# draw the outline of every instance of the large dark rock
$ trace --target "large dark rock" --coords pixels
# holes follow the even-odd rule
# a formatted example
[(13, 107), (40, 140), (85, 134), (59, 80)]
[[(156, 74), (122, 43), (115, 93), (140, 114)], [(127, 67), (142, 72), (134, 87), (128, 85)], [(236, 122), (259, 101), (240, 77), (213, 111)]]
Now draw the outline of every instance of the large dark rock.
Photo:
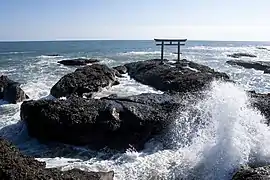
[(15, 103), (20, 102), (28, 98), (28, 97), (25, 93), (20, 87), (20, 84), (11, 80), (6, 76), (0, 76), (0, 99), (2, 99), (10, 103)]
[(141, 94), (141, 95), (119, 98), (113, 96), (100, 99), (87, 99), (76, 97), (71, 97), (66, 100), (48, 100), (28, 101), (23, 103), (21, 107), (21, 119), (26, 122), (30, 136), (35, 137), (43, 141), (59, 141), (65, 143), (79, 145), (88, 145), (92, 148), (99, 149), (107, 146), (114, 149), (125, 149), (131, 146), (137, 149), (143, 148), (145, 142), (155, 135), (161, 133), (168, 125), (172, 123), (175, 118), (173, 116), (180, 106), (171, 96), (159, 94)]
[(76, 169), (71, 170), (67, 171), (61, 171), (55, 168), (51, 169), (45, 169), (45, 162), (40, 162), (36, 160), (32, 157), (26, 156), (22, 154), (10, 143), (4, 139), (0, 138), (0, 180), (25, 180), (27, 179), (32, 180), (36, 179), (49, 180), (79, 180), (77, 179), (84, 180), (112, 180), (114, 175), (113, 171), (109, 172), (86, 172)]
[(59, 64), (61, 64), (69, 66), (78, 66), (87, 65), (87, 64), (99, 62), (97, 59), (91, 59), (77, 58), (78, 59), (74, 59), (64, 60), (58, 61)]
[(169, 63), (168, 61), (152, 60), (143, 61), (130, 63), (125, 65), (128, 70), (128, 74), (137, 81), (147, 85), (149, 85), (157, 89), (162, 91), (175, 92), (189, 92), (196, 91), (200, 90), (207, 85), (209, 85), (212, 80), (217, 79), (223, 79), (227, 80), (230, 78), (224, 73), (216, 72), (212, 69), (206, 66), (202, 65), (190, 61), (184, 60), (179, 61), (181, 62), (175, 63)]
[(247, 167), (241, 169), (237, 172), (236, 172), (232, 178), (232, 180), (269, 180), (270, 178), (270, 166), (262, 166), (264, 167), (259, 167), (255, 168)]
[(68, 74), (64, 76), (52, 87), (51, 92), (52, 95), (57, 98), (62, 97), (67, 97), (71, 95), (74, 95), (81, 96), (85, 94), (90, 94), (94, 92), (98, 92), (101, 88), (108, 86), (113, 85), (117, 82), (115, 76), (115, 72), (111, 69), (106, 66), (106, 65), (95, 64), (90, 66), (86, 66), (82, 68), (77, 69), (75, 72)]
[(235, 60), (237, 61), (233, 60), (232, 60), (225, 62), (231, 65), (235, 65), (243, 67), (249, 69), (254, 68), (252, 69), (261, 70), (265, 72), (263, 73), (270, 73), (270, 62), (256, 61), (249, 61)]
[(249, 57), (254, 58), (258, 56), (252, 54), (246, 53), (234, 53), (226, 56), (234, 58), (246, 57)]

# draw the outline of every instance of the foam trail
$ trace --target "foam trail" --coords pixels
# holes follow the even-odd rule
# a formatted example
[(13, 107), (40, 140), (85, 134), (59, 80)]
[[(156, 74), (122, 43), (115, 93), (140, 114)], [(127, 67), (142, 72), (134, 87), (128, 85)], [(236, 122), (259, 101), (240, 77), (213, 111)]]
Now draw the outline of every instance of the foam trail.
[(224, 179), (226, 180), (231, 178), (233, 172), (241, 166), (250, 163), (261, 163), (262, 161), (270, 163), (270, 154), (269, 150), (270, 138), (269, 128), (263, 123), (264, 119), (259, 113), (248, 106), (248, 97), (242, 89), (230, 83), (218, 82), (214, 82), (210, 91), (205, 93), (207, 98), (193, 105), (188, 103), (189, 107), (185, 110), (180, 110), (175, 122), (172, 126), (169, 132), (162, 137), (156, 138), (149, 142), (142, 152), (138, 152), (128, 151), (123, 154), (117, 154), (113, 157), (106, 160), (102, 160), (97, 156), (86, 161), (69, 163), (63, 159), (40, 159), (47, 162), (47, 167), (53, 167), (57, 166), (57, 160), (61, 165), (63, 170), (74, 168), (80, 168), (84, 170), (104, 171), (115, 170), (115, 179), (171, 179), (203, 179), (207, 180)]

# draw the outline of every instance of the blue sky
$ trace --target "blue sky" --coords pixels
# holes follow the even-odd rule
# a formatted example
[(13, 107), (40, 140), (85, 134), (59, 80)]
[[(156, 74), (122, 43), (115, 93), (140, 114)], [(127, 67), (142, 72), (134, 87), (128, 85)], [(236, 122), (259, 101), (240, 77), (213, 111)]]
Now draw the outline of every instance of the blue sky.
[(56, 40), (79, 39), (152, 39), (156, 37), (162, 37), (173, 38), (177, 37), (198, 40), (247, 40), (270, 41), (270, 0), (161, 0), (0, 0), (0, 40), (4, 41), (11, 40)]

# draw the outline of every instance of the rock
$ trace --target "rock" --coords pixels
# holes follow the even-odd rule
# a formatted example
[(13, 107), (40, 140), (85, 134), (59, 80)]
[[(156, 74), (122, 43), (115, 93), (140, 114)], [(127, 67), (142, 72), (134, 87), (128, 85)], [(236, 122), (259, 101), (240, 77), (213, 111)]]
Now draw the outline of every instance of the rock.
[(93, 149), (98, 149), (106, 147), (119, 150), (124, 150), (130, 147), (138, 149), (142, 149), (145, 142), (155, 135), (160, 133), (166, 129), (168, 125), (172, 123), (174, 119), (174, 115), (180, 106), (178, 102), (169, 95), (161, 94), (142, 94), (140, 95), (121, 98), (114, 96), (99, 99), (86, 99), (78, 97), (71, 97), (66, 100), (49, 100), (27, 101), (22, 104), (21, 109), (21, 119), (26, 122), (28, 129), (29, 135), (38, 139), (43, 142), (50, 141), (56, 141), (68, 144), (81, 145), (87, 145)]
[(249, 167), (245, 167), (241, 169), (237, 172), (236, 172), (232, 178), (232, 180), (269, 180), (270, 178), (270, 166), (265, 166), (261, 167), (253, 168)]
[(57, 62), (60, 64), (61, 64), (69, 66), (76, 66), (87, 65), (87, 64), (99, 62), (97, 59), (91, 59), (77, 58), (78, 59), (63, 60)]
[(263, 94), (257, 93), (254, 91), (250, 91), (249, 93), (250, 99), (252, 106), (259, 110), (266, 118), (268, 121), (269, 126), (270, 124), (270, 93), (266, 94)]
[(227, 80), (230, 78), (224, 73), (216, 72), (212, 69), (206, 66), (202, 65), (190, 61), (184, 60), (179, 61), (181, 62), (173, 63), (169, 63), (168, 61), (154, 60), (143, 61), (130, 63), (125, 65), (128, 70), (128, 74), (133, 78), (139, 82), (153, 87), (157, 89), (162, 91), (175, 92), (189, 92), (196, 91), (200, 90), (207, 85), (214, 79), (222, 79)]
[(127, 72), (127, 68), (124, 66), (115, 66), (117, 67), (112, 67), (119, 72), (121, 74), (126, 74)]
[(263, 47), (255, 47), (260, 50), (265, 50), (270, 51), (270, 49)]
[(17, 104), (15, 103), (20, 102), (26, 99), (28, 99), (28, 97), (25, 93), (20, 87), (20, 84), (11, 80), (6, 76), (0, 76), (0, 99), (2, 99), (7, 102)]
[(101, 88), (112, 85), (117, 83), (116, 80), (115, 75), (113, 70), (109, 68), (105, 65), (95, 64), (92, 65), (77, 69), (75, 72), (68, 74), (64, 76), (52, 87), (51, 92), (52, 95), (57, 98), (63, 97), (67, 97), (71, 95), (76, 95), (81, 97), (85, 94), (90, 94), (94, 92), (98, 92)]
[(236, 58), (245, 57), (249, 57), (254, 58), (258, 56), (247, 53), (234, 53), (230, 55), (226, 55), (229, 57)]
[(46, 56), (50, 56), (54, 57), (61, 56), (58, 54), (49, 54)]
[(231, 65), (235, 65), (243, 67), (249, 69), (254, 68), (252, 69), (261, 70), (265, 72), (263, 73), (269, 73), (270, 71), (270, 62), (256, 61), (244, 61), (240, 60), (234, 61), (236, 60), (231, 60), (226, 62), (227, 63)]
[(24, 155), (17, 150), (13, 145), (4, 139), (0, 138), (0, 180), (7, 180), (29, 179), (58, 180), (79, 180), (77, 179), (84, 180), (113, 180), (114, 173), (113, 171), (107, 172), (85, 172), (78, 169), (75, 169), (67, 171), (61, 171), (55, 168), (50, 169), (46, 169), (45, 166), (46, 164), (44, 162), (40, 162), (31, 157)]

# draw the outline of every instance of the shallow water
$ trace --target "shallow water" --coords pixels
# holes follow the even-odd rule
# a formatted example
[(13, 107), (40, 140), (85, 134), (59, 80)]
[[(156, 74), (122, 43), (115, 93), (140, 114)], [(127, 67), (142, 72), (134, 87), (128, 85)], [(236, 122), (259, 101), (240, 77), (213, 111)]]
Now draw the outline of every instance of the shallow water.
[[(125, 153), (118, 153), (107, 150), (99, 152), (89, 150), (83, 147), (75, 147), (61, 144), (48, 146), (40, 144), (33, 138), (28, 137), (25, 125), (20, 122), (20, 103), (13, 105), (0, 102), (0, 135), (12, 140), (23, 152), (38, 157), (40, 161), (45, 161), (48, 167), (60, 167), (64, 170), (76, 167), (85, 170), (114, 170), (116, 179), (218, 179), (229, 179), (234, 171), (242, 165), (249, 163), (267, 163), (269, 159), (269, 147), (270, 135), (268, 127), (263, 123), (264, 119), (258, 112), (248, 107), (248, 100), (244, 90), (255, 90), (261, 92), (270, 92), (270, 75), (265, 74), (261, 71), (233, 67), (224, 63), (230, 59), (226, 55), (236, 52), (247, 52), (259, 56), (253, 60), (261, 60), (270, 61), (270, 51), (256, 49), (256, 45), (270, 48), (270, 44), (255, 42), (194, 42), (190, 41), (183, 49), (183, 57), (209, 66), (230, 75), (231, 79), (236, 81), (237, 85), (221, 82), (214, 82), (207, 92), (207, 98), (194, 104), (187, 97), (187, 106), (185, 110), (181, 109), (175, 118), (175, 122), (168, 133), (153, 139), (146, 145), (144, 151), (136, 152), (130, 150)], [(0, 74), (5, 74), (14, 80), (22, 83), (23, 90), (33, 99), (48, 97), (50, 89), (62, 76), (75, 70), (75, 67), (67, 67), (57, 64), (58, 60), (81, 57), (98, 58), (102, 63), (112, 66), (119, 65), (129, 62), (150, 59), (159, 57), (159, 51), (152, 41), (82, 41), (80, 42), (38, 42), (0, 43)], [(96, 99), (114, 93), (123, 96), (150, 92), (155, 93), (163, 93), (147, 86), (141, 85), (126, 75), (119, 79), (120, 85), (105, 89), (101, 92), (95, 94)], [(177, 55), (173, 55), (176, 49), (166, 48), (165, 58), (174, 59)], [(51, 57), (46, 55), (59, 53), (60, 57)]]

